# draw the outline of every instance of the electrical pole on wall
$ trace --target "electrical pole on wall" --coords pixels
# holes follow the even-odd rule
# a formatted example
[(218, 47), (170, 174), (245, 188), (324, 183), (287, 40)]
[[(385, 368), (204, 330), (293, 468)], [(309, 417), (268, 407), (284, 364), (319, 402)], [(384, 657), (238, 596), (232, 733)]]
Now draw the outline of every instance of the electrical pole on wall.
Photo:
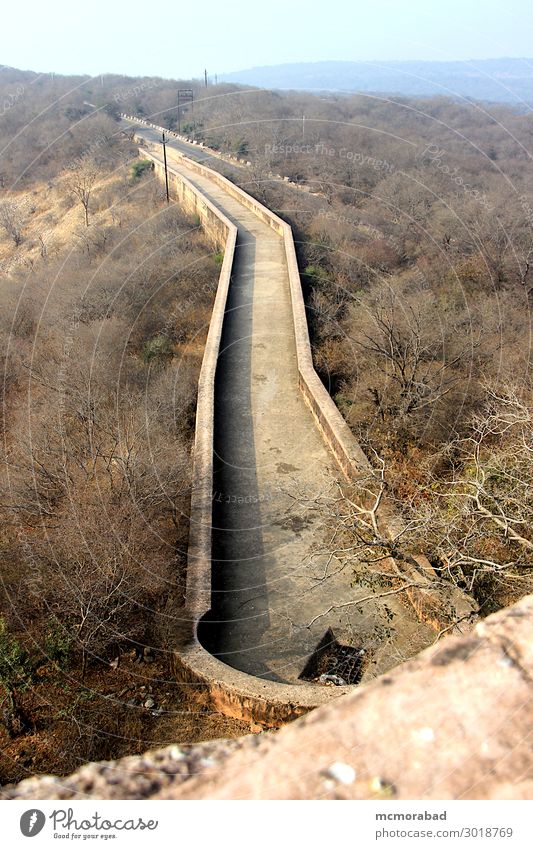
[(163, 131), (162, 136), (163, 153), (164, 163), (165, 177), (166, 195), (167, 205), (169, 202), (169, 194), (168, 171), (167, 164), (166, 147), (166, 143), (165, 134)]

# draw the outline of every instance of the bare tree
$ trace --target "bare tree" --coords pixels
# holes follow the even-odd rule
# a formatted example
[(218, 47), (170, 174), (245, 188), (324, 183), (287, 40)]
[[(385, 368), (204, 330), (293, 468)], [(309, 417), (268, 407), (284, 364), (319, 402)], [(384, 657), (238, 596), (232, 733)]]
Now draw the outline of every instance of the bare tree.
[(5, 199), (0, 202), (0, 225), (12, 240), (17, 247), (21, 244), (22, 240), (23, 214), (23, 207), (21, 202), (13, 199)]
[(435, 404), (450, 392), (458, 377), (452, 371), (461, 358), (459, 353), (449, 356), (419, 307), (415, 309), (407, 299), (400, 300), (392, 289), (386, 287), (379, 294), (369, 312), (369, 327), (362, 329), (356, 344), (371, 355), (379, 371), (384, 373), (388, 384), (386, 394), (376, 386), (371, 388), (372, 395), (382, 417), (396, 407), (395, 412), (401, 416), (406, 416)]
[(133, 515), (124, 510), (117, 524), (116, 518), (112, 531), (105, 536), (106, 519), (104, 509), (86, 509), (89, 522), (77, 517), (78, 525), (70, 532), (64, 526), (61, 531), (62, 539), (56, 539), (53, 557), (42, 556), (39, 574), (35, 582), (36, 588), (46, 589), (46, 602), (50, 612), (61, 618), (81, 654), (81, 676), (85, 676), (89, 657), (104, 658), (111, 649), (115, 650), (126, 640), (142, 639), (144, 626), (141, 599), (145, 602), (153, 597), (142, 569), (136, 561), (140, 554), (135, 533)]
[(453, 466), (448, 476), (438, 478), (432, 473), (423, 484), (424, 495), (414, 507), (424, 528), (424, 536), (451, 579), (472, 591), (478, 581), (488, 575), (492, 576), (504, 591), (512, 593), (514, 584), (525, 589), (533, 580), (533, 545), (530, 522), (533, 507), (531, 495), (531, 461), (533, 454), (533, 426), (531, 406), (523, 388), (512, 387), (504, 390), (488, 386), (485, 409), (473, 417), (470, 435), (447, 446), (447, 453), (453, 456)]
[(91, 195), (99, 173), (99, 169), (92, 159), (84, 158), (78, 162), (71, 172), (70, 181), (70, 187), (72, 192), (78, 199), (83, 207), (85, 220), (85, 225), (89, 227), (89, 207)]
[(351, 484), (339, 483), (309, 500), (293, 493), (295, 506), (317, 513), (330, 530), (322, 545), (311, 554), (311, 563), (318, 566), (316, 581), (327, 582), (337, 571), (352, 570), (357, 588), (368, 587), (370, 594), (332, 605), (315, 616), (309, 625), (334, 610), (361, 606), (394, 597), (408, 598), (441, 635), (476, 614), (478, 604), (482, 615), (513, 602), (533, 588), (533, 541), (531, 533), (532, 498), (531, 463), (533, 452), (533, 431), (531, 410), (524, 387), (500, 388), (487, 385), (484, 409), (471, 418), (469, 436), (449, 442), (439, 462), (420, 470), (420, 480), (410, 499), (396, 495), (392, 471), (375, 451), (369, 450), (373, 465)]

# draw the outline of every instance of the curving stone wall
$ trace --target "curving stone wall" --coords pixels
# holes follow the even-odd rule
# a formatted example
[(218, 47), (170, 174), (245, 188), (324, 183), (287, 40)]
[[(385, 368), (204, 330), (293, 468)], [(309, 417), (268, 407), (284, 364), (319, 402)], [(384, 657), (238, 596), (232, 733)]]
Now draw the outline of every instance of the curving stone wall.
[[(314, 416), (327, 443), (346, 476), (352, 478), (370, 470), (370, 464), (314, 369), (304, 302), (291, 226), (262, 204), (219, 173), (178, 153), (189, 169), (208, 178), (249, 209), (283, 238), (289, 276), (300, 386), (303, 395)], [(164, 171), (158, 160), (143, 148), (142, 155), (148, 155), (157, 165), (158, 174), (164, 177)], [(163, 132), (163, 128), (145, 121), (138, 121), (148, 127)], [(169, 135), (187, 141), (184, 137), (165, 131)], [(175, 176), (169, 167), (169, 175)], [(137, 120), (127, 116), (127, 120)]]
[[(195, 437), (193, 453), (193, 466), (186, 594), (188, 612), (194, 633), (198, 621), (211, 605), (211, 539), (212, 517), (214, 405), (215, 375), (237, 238), (237, 228), (193, 185), (181, 174), (168, 167), (169, 190), (188, 211), (197, 215), (204, 229), (217, 248), (225, 250), (198, 383)], [(142, 156), (152, 160), (157, 175), (164, 180), (164, 166), (159, 160), (145, 149), (141, 149)], [(185, 638), (190, 637), (190, 629), (185, 622)]]
[[(0, 791), (5, 799), (157, 798), (162, 799), (373, 799), (381, 801), (415, 799), (531, 799), (533, 795), (533, 750), (529, 742), (533, 717), (533, 641), (533, 596), (528, 596), (513, 606), (487, 618), (466, 636), (448, 638), (383, 676), (276, 732), (188, 747), (174, 747), (119, 761), (87, 765), (68, 778), (44, 777), (27, 779), (17, 786)], [(340, 781), (338, 764), (344, 765)]]
[[(243, 719), (262, 727), (277, 727), (332, 699), (350, 691), (350, 687), (324, 687), (311, 684), (286, 685), (257, 678), (228, 666), (208, 653), (199, 642), (197, 636), (198, 623), (211, 606), (211, 538), (212, 516), (214, 403), (215, 375), (238, 230), (184, 175), (168, 166), (169, 192), (190, 212), (197, 215), (206, 232), (217, 248), (224, 248), (224, 257), (207, 339), (198, 386), (186, 591), (186, 609), (176, 634), (176, 649), (173, 655), (173, 667), (176, 678), (208, 697), (213, 708), (233, 717)], [(140, 148), (141, 155), (152, 160), (157, 177), (164, 180), (164, 167), (160, 160), (144, 148)], [(221, 176), (185, 158), (187, 168), (203, 174)], [(257, 203), (257, 213), (266, 217), (268, 210)], [(249, 203), (255, 208), (255, 200), (242, 193)], [(229, 183), (240, 198), (241, 190)]]
[[(213, 706), (227, 715), (247, 720), (265, 727), (277, 727), (328, 701), (350, 691), (349, 687), (327, 688), (313, 684), (285, 685), (256, 678), (229, 667), (208, 653), (197, 640), (197, 625), (211, 606), (211, 535), (213, 468), (214, 382), (237, 233), (236, 228), (183, 174), (168, 166), (169, 187), (174, 197), (190, 211), (198, 215), (206, 231), (217, 247), (224, 247), (225, 254), (199, 381), (194, 459), (185, 618), (177, 638), (177, 649), (172, 660), (177, 679), (208, 694)], [(219, 173), (177, 152), (187, 169), (208, 178), (264, 221), (283, 238), (288, 271), (296, 346), (300, 389), (330, 450), (347, 478), (354, 479), (370, 472), (370, 464), (314, 369), (302, 290), (291, 227), (266, 207)], [(429, 584), (427, 589), (409, 591), (408, 598), (418, 615), (438, 631), (444, 626), (439, 613), (441, 601), (429, 587), (435, 576), (426, 560), (423, 568), (415, 561), (413, 567), (418, 581)], [(463, 614), (469, 613), (458, 630), (468, 630), (475, 621), (475, 606), (461, 592), (452, 589), (448, 600)], [(164, 180), (164, 167), (161, 161), (143, 146), (141, 156), (150, 158), (159, 177)], [(161, 132), (162, 128), (144, 121), (138, 122)], [(400, 574), (393, 560), (390, 566)]]

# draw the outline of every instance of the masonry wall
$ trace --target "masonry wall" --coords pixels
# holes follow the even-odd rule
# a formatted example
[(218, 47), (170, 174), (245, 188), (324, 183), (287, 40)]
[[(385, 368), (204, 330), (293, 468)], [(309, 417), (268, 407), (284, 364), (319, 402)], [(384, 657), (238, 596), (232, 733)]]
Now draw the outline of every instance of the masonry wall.
[[(212, 547), (211, 542), (213, 469), (214, 381), (237, 236), (237, 228), (181, 174), (168, 166), (169, 192), (190, 212), (196, 214), (209, 237), (218, 248), (224, 248), (225, 253), (199, 381), (191, 507), (186, 596), (186, 623), (173, 661), (176, 677), (208, 696), (213, 707), (231, 716), (248, 720), (267, 727), (276, 727), (348, 691), (349, 687), (325, 688), (310, 684), (284, 685), (256, 678), (227, 666), (207, 652), (198, 641), (196, 634), (198, 623), (211, 607)], [(219, 173), (183, 156), (186, 168), (208, 178), (257, 215), (283, 238), (288, 270), (296, 347), (300, 389), (328, 446), (346, 477), (353, 480), (369, 473), (371, 466), (315, 371), (313, 364), (304, 302), (291, 227), (263, 205)], [(423, 584), (427, 582), (428, 589), (409, 593), (408, 598), (418, 615), (438, 631), (444, 626), (438, 613), (441, 606), (430, 586), (432, 577), (417, 570), (417, 579)], [(153, 161), (156, 174), (164, 181), (164, 165), (143, 147), (141, 154)], [(471, 627), (475, 619), (475, 614), (464, 628)]]
[[(331, 700), (350, 691), (351, 687), (325, 688), (303, 682), (299, 685), (284, 685), (260, 679), (229, 667), (207, 652), (199, 642), (196, 635), (198, 623), (211, 607), (213, 454), (214, 396), (215, 375), (237, 237), (237, 228), (184, 176), (169, 166), (167, 170), (169, 181), (169, 194), (190, 213), (196, 215), (209, 238), (217, 249), (224, 249), (224, 257), (199, 378), (193, 466), (186, 592), (186, 608), (183, 612), (172, 663), (176, 679), (193, 689), (216, 710), (266, 728), (278, 727)], [(145, 147), (139, 153), (153, 162), (155, 172), (159, 179), (165, 180), (164, 165)], [(211, 178), (214, 173), (187, 159), (186, 166)], [(257, 211), (266, 221), (268, 211), (257, 203)], [(242, 193), (255, 211), (253, 199)], [(235, 197), (240, 198), (241, 190), (235, 187)], [(277, 220), (270, 226), (279, 227)]]

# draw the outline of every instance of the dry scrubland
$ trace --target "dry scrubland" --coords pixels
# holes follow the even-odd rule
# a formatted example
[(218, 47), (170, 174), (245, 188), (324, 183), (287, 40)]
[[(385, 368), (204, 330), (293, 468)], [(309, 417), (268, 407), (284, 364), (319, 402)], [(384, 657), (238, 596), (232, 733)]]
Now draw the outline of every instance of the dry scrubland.
[[(532, 427), (531, 423), (530, 322), (533, 297), (533, 187), (530, 164), (533, 136), (533, 119), (509, 108), (435, 98), (426, 100), (353, 96), (316, 96), (267, 92), (219, 93), (196, 106), (197, 134), (222, 151), (244, 155), (252, 164), (247, 173), (237, 172), (239, 182), (290, 222), (295, 230), (317, 370), (374, 466), (364, 500), (356, 489), (340, 499), (337, 493), (324, 496), (322, 507), (333, 518), (331, 547), (363, 561), (358, 581), (368, 580), (381, 591), (392, 585), (382, 559), (392, 553), (400, 563), (417, 550), (428, 554), (439, 581), (452, 582), (475, 597), (483, 616), (515, 601), (532, 589), (531, 488)], [(390, 541), (374, 529), (369, 511), (384, 495), (403, 520)], [(275, 175), (281, 175), (300, 187), (291, 189)], [(157, 104), (162, 120), (171, 114)]]
[[(137, 153), (116, 122), (118, 109), (175, 127), (176, 84), (160, 80), (55, 78), (4, 70), (0, 74), (0, 262), (4, 460), (1, 475), (2, 612), (0, 679), (3, 689), (3, 780), (13, 780), (37, 771), (69, 772), (81, 761), (143, 750), (156, 742), (226, 736), (246, 729), (188, 704), (186, 695), (171, 687), (165, 650), (182, 597), (195, 386), (220, 261), (199, 235), (196, 223), (165, 203), (150, 171), (131, 167)], [(196, 90), (195, 112), (182, 112), (182, 128), (221, 150), (245, 156), (253, 165), (230, 175), (294, 225), (317, 369), (375, 467), (364, 505), (360, 494), (325, 494), (319, 507), (331, 515), (331, 549), (340, 549), (372, 569), (374, 588), (395, 586), (382, 563), (389, 552), (399, 560), (420, 549), (428, 555), (440, 581), (454, 583), (474, 595), (484, 616), (531, 591), (531, 399), (528, 372), (533, 249), (532, 118), (501, 107), (482, 107), (443, 99), (419, 100), (277, 94), (220, 87)], [(384, 540), (364, 511), (384, 493), (400, 513), (407, 529), (396, 539)], [(147, 663), (132, 662), (143, 645), (152, 647)], [(127, 652), (117, 672), (107, 664), (120, 653)], [(291, 187), (271, 174), (285, 175), (302, 188)]]
[[(241, 727), (189, 703), (172, 681), (166, 649), (182, 601), (188, 525), (190, 454), (194, 423), (196, 385), (220, 264), (194, 220), (166, 205), (159, 183), (136, 157), (136, 148), (121, 134), (112, 118), (96, 118), (96, 143), (82, 135), (66, 149), (43, 132), (43, 142), (52, 142), (54, 163), (32, 169), (0, 198), (16, 218), (16, 238), (6, 225), (0, 232), (3, 462), (0, 483), (2, 590), (0, 633), (2, 704), (0, 775), (3, 781), (19, 779), (33, 771), (67, 772), (82, 762), (145, 749), (149, 745), (230, 735)], [(82, 177), (89, 191), (88, 220), (76, 189)], [(118, 671), (108, 664), (121, 654)]]

